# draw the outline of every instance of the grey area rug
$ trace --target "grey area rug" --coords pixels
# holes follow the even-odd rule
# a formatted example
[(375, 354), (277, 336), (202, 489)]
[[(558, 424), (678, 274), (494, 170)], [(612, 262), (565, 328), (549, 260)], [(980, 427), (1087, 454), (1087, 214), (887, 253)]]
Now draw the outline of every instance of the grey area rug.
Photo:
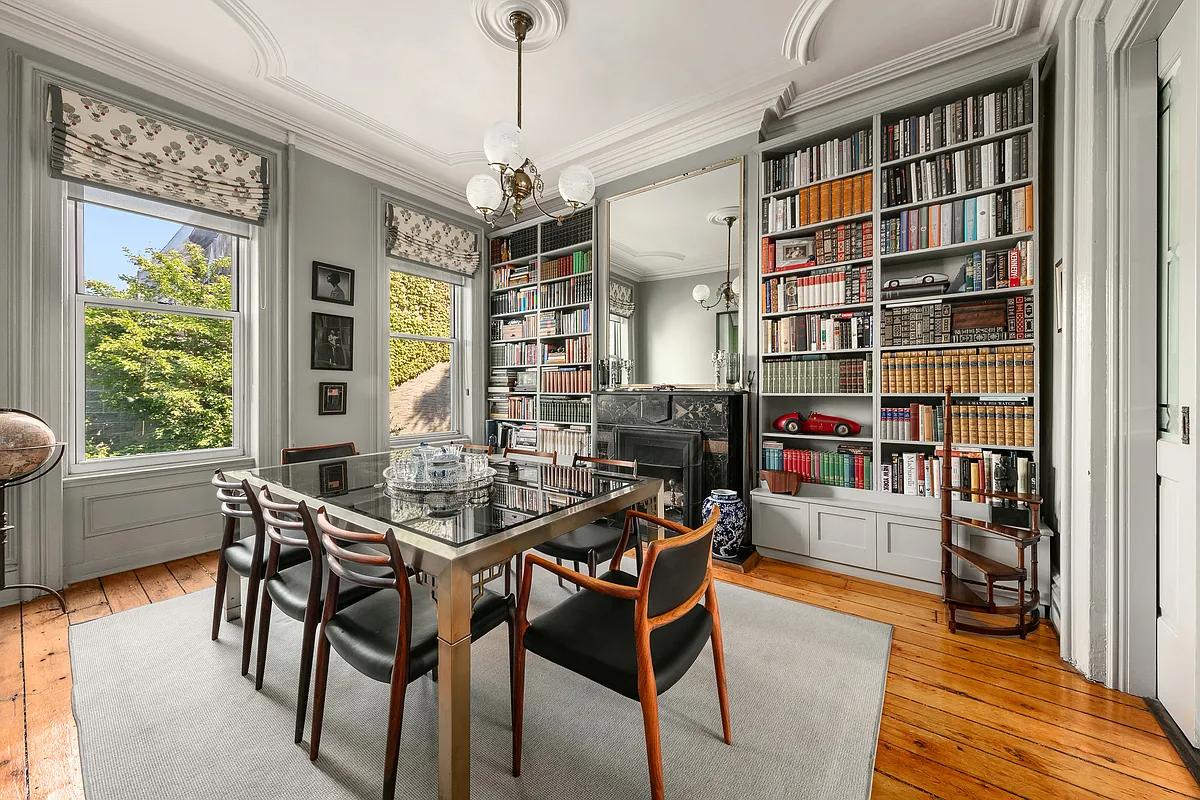
[[(79, 731), (85, 789), (88, 800), (165, 800), (200, 798), (376, 798), (381, 795), (388, 686), (360, 675), (332, 653), (322, 747), (318, 763), (308, 762), (306, 746), (291, 743), (301, 624), (275, 612), (263, 691), (254, 692), (253, 676), (239, 677), (241, 622), (224, 623), (219, 641), (209, 640), (213, 591), (209, 589), (70, 627), (74, 709)], [(890, 626), (719, 583), (734, 745), (723, 744), (711, 649), (707, 648), (683, 680), (659, 698), (667, 798), (790, 798), (853, 800), (869, 797), (891, 638)], [(512, 778), (506, 631), (501, 626), (472, 647), (472, 797), (484, 800), (523, 798), (637, 798), (650, 796), (640, 705), (532, 655), (528, 655), (522, 777)], [(397, 798), (436, 798), (436, 685), (426, 676), (408, 687), (401, 746)], [(531, 617), (567, 596), (548, 575), (535, 576)]]

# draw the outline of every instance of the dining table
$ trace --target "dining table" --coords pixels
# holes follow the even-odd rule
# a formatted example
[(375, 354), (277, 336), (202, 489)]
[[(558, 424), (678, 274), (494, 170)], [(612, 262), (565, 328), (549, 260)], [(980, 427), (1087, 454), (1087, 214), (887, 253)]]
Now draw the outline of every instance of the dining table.
[[(525, 463), (491, 456), (489, 467), (496, 472), (488, 486), (468, 492), (399, 492), (384, 479), (384, 471), (393, 462), (391, 451), (230, 472), (230, 478), (248, 481), (256, 490), (266, 485), (274, 495), (306, 504), (313, 514), (323, 507), (329, 516), (353, 528), (378, 533), (393, 531), (409, 567), (435, 580), (438, 615), (438, 797), (444, 800), (470, 799), (471, 618), (473, 602), (482, 595), (484, 584), (501, 578), (510, 559), (565, 533), (638, 504), (657, 515), (663, 508), (663, 481), (655, 477), (635, 477), (598, 464), (591, 467)], [(651, 529), (650, 538), (661, 538), (663, 531)]]

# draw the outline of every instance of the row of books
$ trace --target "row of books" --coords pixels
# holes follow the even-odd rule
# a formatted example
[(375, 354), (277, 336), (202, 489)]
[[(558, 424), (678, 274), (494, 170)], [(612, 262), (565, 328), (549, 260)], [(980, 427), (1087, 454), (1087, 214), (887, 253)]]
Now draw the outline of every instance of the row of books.
[(1012, 249), (995, 251), (982, 250), (971, 253), (965, 259), (962, 274), (963, 278), (962, 291), (969, 292), (1024, 286), (1032, 286), (1034, 282), (1032, 253), (1034, 244), (1028, 240), (1022, 240)]
[(997, 237), (1032, 232), (1034, 225), (1033, 185), (941, 204), (905, 210), (895, 216), (882, 220), (880, 246), (882, 254), (908, 252), (953, 244), (985, 240)]
[[(536, 397), (527, 395), (514, 395), (503, 399), (506, 403), (501, 414), (493, 414), (493, 416), (501, 416), (511, 419), (532, 419), (536, 417)], [(492, 398), (488, 400), (494, 409), (500, 405), (500, 400)]]
[(522, 311), (531, 311), (537, 308), (537, 288), (532, 286), (526, 288), (514, 289), (493, 295), (491, 302), (491, 315), (512, 313)]
[(838, 312), (813, 313), (775, 319), (762, 319), (764, 355), (867, 348), (872, 345), (873, 318), (870, 311)]
[(939, 300), (917, 305), (888, 307), (883, 310), (882, 343), (883, 347), (934, 344), (1028, 340), (1034, 337), (1034, 318), (1032, 298), (1023, 295), (1013, 297), (950, 303)]
[(921, 393), (942, 393), (947, 385), (962, 393), (1032, 393), (1034, 389), (1034, 345), (1020, 345), (890, 353), (883, 353), (881, 357), (881, 387), (884, 394)]
[(542, 391), (549, 393), (559, 393), (592, 392), (592, 372), (590, 368), (563, 369), (545, 370), (542, 374)]
[(786, 448), (781, 442), (767, 440), (763, 442), (762, 465), (764, 469), (784, 471), (799, 474), (802, 482), (850, 488), (866, 489), (871, 488), (872, 477), (871, 466), (872, 461), (871, 448), (851, 445), (842, 445), (834, 452)]
[(536, 366), (538, 362), (538, 346), (535, 342), (513, 344), (493, 342), (490, 348), (490, 366)]
[(541, 262), (540, 275), (542, 281), (551, 279), (560, 278), (575, 274), (583, 274), (591, 272), (592, 266), (592, 252), (588, 250), (581, 250), (555, 259)]
[(517, 340), (527, 338), (533, 338), (536, 334), (536, 320), (530, 315), (529, 317), (516, 318), (505, 320), (496, 319), (491, 321), (491, 334), (490, 341), (495, 342)]
[(495, 491), (494, 497), (497, 507), (529, 514), (541, 513), (544, 509), (545, 496), (539, 488), (529, 487), (497, 481), (494, 485)]
[(528, 370), (494, 371), (489, 372), (487, 392), (491, 394), (502, 394), (512, 392), (536, 392), (537, 386), (537, 369)]
[(542, 344), (542, 364), (546, 365), (563, 364), (577, 364), (583, 362), (591, 362), (591, 336), (585, 336), (574, 338), (566, 339), (549, 344)]
[(493, 289), (499, 289), (530, 284), (534, 278), (534, 266), (531, 262), (526, 264), (510, 265), (494, 268), (492, 285)]
[(768, 239), (762, 239), (762, 274), (798, 269), (807, 266), (817, 266), (871, 258), (873, 251), (873, 222), (867, 221), (844, 223), (818, 230), (811, 235), (795, 239), (775, 241)]
[(900, 166), (883, 168), (881, 206), (885, 208), (916, 202), (923, 202), (1029, 178), (1029, 133), (934, 156)]
[(870, 264), (856, 267), (837, 268), (810, 272), (804, 275), (764, 280), (761, 291), (762, 313), (786, 312), (831, 305), (865, 303), (872, 300), (873, 270)]
[(565, 334), (591, 334), (591, 309), (584, 308), (571, 311), (558, 311), (539, 315), (538, 324), (538, 332), (540, 336), (551, 336)]
[(761, 392), (772, 393), (823, 393), (868, 394), (872, 392), (872, 360), (857, 357), (837, 358), (822, 356), (794, 356), (790, 359), (762, 361)]
[(780, 197), (764, 198), (762, 202), (762, 232), (769, 234), (872, 211), (873, 178), (871, 172), (858, 175), (818, 184), (799, 190), (797, 194)]
[(490, 420), (485, 423), (485, 429), (488, 443), (493, 446), (494, 451), (501, 452), (506, 448), (537, 449), (537, 429), (535, 424), (527, 423), (517, 423), (505, 421)]
[(549, 488), (556, 488), (571, 492), (592, 494), (620, 488), (610, 478), (602, 477), (596, 474), (595, 470), (564, 466), (543, 467), (543, 484)]
[(591, 274), (586, 274), (563, 281), (540, 285), (540, 308), (550, 308), (581, 303), (590, 303), (593, 297), (593, 283)]
[(777, 157), (764, 159), (762, 166), (762, 185), (764, 194), (782, 190), (806, 186), (870, 167), (872, 163), (872, 130), (867, 128), (840, 139), (834, 139)]
[(1033, 82), (1031, 78), (1020, 84), (1001, 91), (974, 95), (948, 104), (936, 106), (925, 114), (911, 116), (883, 126), (882, 159), (885, 164), (889, 161), (969, 141), (1033, 123)]
[[(991, 402), (953, 403), (951, 407), (952, 430), (957, 441), (981, 445), (1016, 447), (1032, 447), (1034, 442), (1034, 410), (1031, 403)], [(944, 439), (945, 423), (943, 404), (914, 404), (901, 408), (884, 407), (880, 411), (880, 437), (886, 440), (932, 443), (940, 442)]]
[[(947, 460), (942, 449), (938, 448), (933, 455), (917, 452), (895, 453), (880, 465), (881, 491), (905, 495), (941, 498), (943, 483), (952, 488), (954, 499), (977, 502), (988, 502), (997, 507), (1011, 507), (1020, 505), (1013, 501), (985, 497), (981, 491), (1003, 491), (1025, 494), (1037, 494), (1037, 464), (1030, 456), (1009, 452), (998, 452), (980, 449), (955, 448)], [(945, 476), (942, 471), (948, 466), (950, 475)]]
[[(571, 464), (575, 455), (588, 456), (590, 452), (590, 427), (574, 426), (564, 428), (553, 425), (539, 425), (539, 451), (556, 453), (558, 463)], [(563, 473), (568, 468), (549, 467), (543, 473), (543, 479), (546, 484), (559, 488), (578, 490), (572, 481), (583, 481), (581, 476), (568, 476)]]
[(542, 398), (540, 402), (540, 413), (539, 418), (545, 421), (550, 421), (568, 423), (589, 423), (591, 419), (591, 405), (590, 398), (580, 399)]

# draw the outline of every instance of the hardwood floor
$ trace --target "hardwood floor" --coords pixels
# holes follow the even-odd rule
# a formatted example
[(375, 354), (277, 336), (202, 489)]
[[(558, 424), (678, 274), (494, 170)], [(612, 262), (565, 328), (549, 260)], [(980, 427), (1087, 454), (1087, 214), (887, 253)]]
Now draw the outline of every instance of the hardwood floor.
[[(1028, 800), (1200, 798), (1200, 790), (1140, 699), (1091, 684), (1058, 658), (1057, 637), (1045, 624), (1027, 641), (948, 634), (941, 605), (933, 595), (766, 559), (745, 576), (721, 571), (721, 580), (894, 625), (894, 635), (874, 779), (874, 798), (905, 800), (912, 798), (1024, 798)], [(214, 585), (215, 552), (72, 585), (66, 592), (70, 612), (65, 618), (46, 597), (0, 611), (0, 798), (78, 798), (83, 797), (76, 732), (70, 704), (71, 675), (67, 647), (67, 626)], [(733, 708), (735, 740), (738, 717)]]

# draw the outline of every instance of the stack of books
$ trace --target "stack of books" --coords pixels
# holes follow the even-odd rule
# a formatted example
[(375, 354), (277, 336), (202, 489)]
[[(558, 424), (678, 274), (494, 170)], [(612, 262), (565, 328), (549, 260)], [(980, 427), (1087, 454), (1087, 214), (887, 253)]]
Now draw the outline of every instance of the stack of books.
[(941, 393), (948, 384), (957, 392), (1013, 393), (1032, 393), (1034, 389), (1034, 345), (983, 347), (981, 348), (963, 348), (934, 351), (916, 351), (896, 353), (883, 353), (881, 357), (882, 379), (882, 391), (886, 394), (911, 393)]

